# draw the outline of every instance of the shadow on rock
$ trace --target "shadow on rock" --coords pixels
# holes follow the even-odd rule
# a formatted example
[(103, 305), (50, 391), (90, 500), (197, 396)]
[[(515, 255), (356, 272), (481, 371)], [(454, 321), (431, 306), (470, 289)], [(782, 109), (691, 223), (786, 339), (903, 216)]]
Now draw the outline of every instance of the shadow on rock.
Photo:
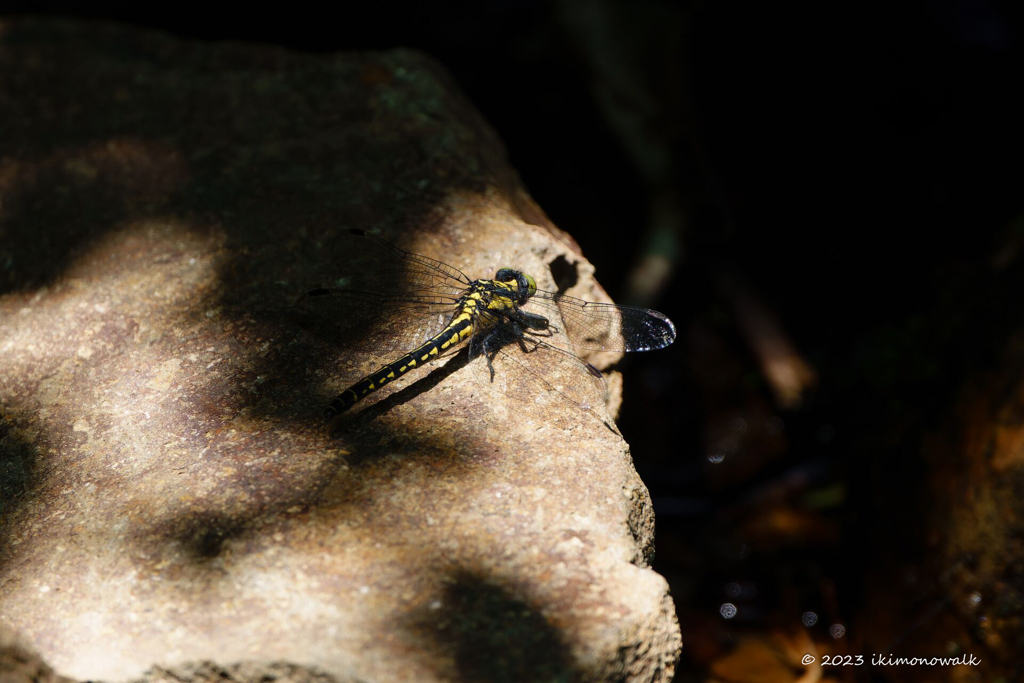
[[(381, 509), (381, 500), (387, 500), (398, 491), (412, 490), (429, 499), (429, 490), (405, 482), (409, 472), (427, 472), (439, 480), (462, 479), (474, 466), (463, 458), (463, 445), (453, 436), (431, 431), (420, 435), (385, 426), (378, 420), (356, 415), (353, 420), (337, 429), (337, 448), (320, 453), (321, 459), (317, 466), (292, 477), (270, 476), (253, 485), (259, 487), (250, 496), (214, 495), (191, 503), (187, 508), (170, 511), (154, 521), (137, 523), (130, 542), (133, 555), (141, 565), (164, 574), (167, 579), (216, 581), (221, 575), (220, 560), (230, 553), (237, 559), (262, 550), (266, 545), (304, 536), (303, 528), (322, 523), (324, 518), (364, 523), (370, 511)], [(240, 481), (224, 485), (225, 490), (243, 490), (249, 485)], [(271, 538), (280, 532), (279, 541)]]
[(565, 682), (587, 679), (582, 673), (574, 668), (560, 629), (551, 623), (512, 585), (473, 570), (457, 569), (445, 577), (445, 590), (440, 600), (413, 613), (403, 626), (424, 642), (425, 647), (436, 659), (439, 668), (447, 668), (450, 661), (455, 671), (438, 671), (444, 677), (481, 683), (517, 683), (522, 681)]
[(242, 662), (225, 666), (210, 662), (198, 662), (171, 668), (155, 667), (147, 671), (143, 676), (131, 683), (325, 683), (364, 683), (359, 679), (352, 677), (337, 677), (315, 668), (286, 662)]
[(359, 411), (358, 415), (351, 416), (347, 421), (344, 413), (334, 420), (332, 435), (337, 436), (345, 433), (353, 426), (357, 426), (361, 429), (368, 427), (384, 414), (422, 394), (431, 390), (460, 370), (466, 367), (472, 359), (468, 347), (457, 352), (443, 365), (428, 366), (422, 370), (422, 376), (413, 380), (409, 384)]
[[(0, 259), (7, 264), (0, 272), (0, 294), (52, 285), (76, 259), (108, 232), (161, 213), (186, 180), (185, 167), (177, 150), (161, 142), (121, 134), (105, 139), (66, 140), (63, 146), (38, 152), (39, 156), (26, 159), (0, 155), (0, 166), (5, 162), (18, 171), (0, 179), (0, 191), (4, 196), (4, 239), (0, 249)], [(5, 142), (0, 133), (0, 146)]]
[(39, 458), (38, 449), (28, 432), (12, 417), (0, 414), (0, 568), (9, 555), (5, 550), (12, 532), (16, 512), (24, 501), (26, 496), (31, 494), (39, 480)]
[(222, 554), (226, 543), (244, 536), (251, 528), (257, 517), (234, 515), (217, 510), (202, 510), (176, 518), (165, 526), (167, 531), (163, 538), (169, 546), (178, 548), (184, 557), (193, 563), (200, 564), (211, 560)]

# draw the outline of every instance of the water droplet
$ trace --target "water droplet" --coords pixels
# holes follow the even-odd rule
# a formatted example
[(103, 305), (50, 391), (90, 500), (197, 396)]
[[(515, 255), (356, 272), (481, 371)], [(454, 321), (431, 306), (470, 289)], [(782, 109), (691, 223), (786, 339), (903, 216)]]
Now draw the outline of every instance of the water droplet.
[(731, 431), (738, 435), (742, 435), (746, 433), (748, 428), (748, 423), (742, 418), (736, 417), (730, 420), (729, 427), (730, 431)]
[(982, 597), (981, 592), (975, 591), (970, 594), (969, 598), (970, 602), (976, 605), (982, 601)]
[(720, 445), (716, 445), (707, 455), (707, 460), (714, 464), (718, 464), (724, 461), (725, 457), (725, 449)]
[(731, 603), (723, 603), (721, 606), (719, 611), (722, 617), (726, 619), (732, 619), (737, 613), (737, 609), (735, 605)]
[(727, 584), (724, 589), (727, 596), (731, 598), (735, 598), (739, 597), (742, 592), (742, 588), (739, 583), (735, 582), (731, 582)]
[(813, 626), (817, 623), (818, 619), (817, 614), (811, 611), (803, 613), (801, 620), (804, 625), (809, 628)]
[(830, 628), (830, 635), (835, 639), (840, 639), (845, 635), (846, 631), (845, 627), (841, 624), (833, 624)]

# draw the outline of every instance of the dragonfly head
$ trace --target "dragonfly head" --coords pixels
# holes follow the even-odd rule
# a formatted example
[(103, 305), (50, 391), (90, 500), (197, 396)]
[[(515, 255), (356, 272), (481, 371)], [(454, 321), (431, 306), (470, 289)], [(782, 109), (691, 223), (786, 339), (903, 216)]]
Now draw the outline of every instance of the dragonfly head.
[(520, 271), (510, 268), (502, 268), (495, 274), (495, 279), (500, 282), (515, 282), (519, 296), (519, 304), (525, 303), (529, 298), (535, 294), (537, 288), (535, 279), (531, 276)]

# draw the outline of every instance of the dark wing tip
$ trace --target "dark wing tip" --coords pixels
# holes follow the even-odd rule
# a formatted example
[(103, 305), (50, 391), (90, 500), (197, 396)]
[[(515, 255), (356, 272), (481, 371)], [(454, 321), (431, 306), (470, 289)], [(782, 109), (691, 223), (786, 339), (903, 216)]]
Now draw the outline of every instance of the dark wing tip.
[(648, 310), (649, 317), (648, 326), (652, 334), (652, 349), (658, 349), (666, 347), (672, 344), (676, 338), (676, 328), (670, 319), (660, 311)]

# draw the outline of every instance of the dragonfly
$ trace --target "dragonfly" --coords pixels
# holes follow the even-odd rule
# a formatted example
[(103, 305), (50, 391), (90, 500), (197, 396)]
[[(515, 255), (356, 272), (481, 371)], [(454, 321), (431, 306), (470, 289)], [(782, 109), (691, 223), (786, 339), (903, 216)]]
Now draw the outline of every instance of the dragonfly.
[(345, 340), (379, 355), (402, 353), (339, 393), (326, 410), (328, 418), (339, 415), (378, 390), (468, 342), (470, 359), (484, 356), (493, 382), (496, 362), (500, 357), (515, 379), (532, 380), (588, 410), (591, 396), (605, 388), (603, 374), (578, 354), (588, 351), (636, 352), (665, 348), (676, 339), (675, 325), (663, 313), (644, 308), (587, 301), (558, 292), (541, 290), (532, 276), (514, 268), (499, 268), (492, 279), (471, 279), (454, 266), (426, 256), (405, 251), (373, 233), (353, 228), (346, 237), (355, 266), (343, 287), (313, 289), (302, 297), (301, 303), (330, 302), (325, 310)]

